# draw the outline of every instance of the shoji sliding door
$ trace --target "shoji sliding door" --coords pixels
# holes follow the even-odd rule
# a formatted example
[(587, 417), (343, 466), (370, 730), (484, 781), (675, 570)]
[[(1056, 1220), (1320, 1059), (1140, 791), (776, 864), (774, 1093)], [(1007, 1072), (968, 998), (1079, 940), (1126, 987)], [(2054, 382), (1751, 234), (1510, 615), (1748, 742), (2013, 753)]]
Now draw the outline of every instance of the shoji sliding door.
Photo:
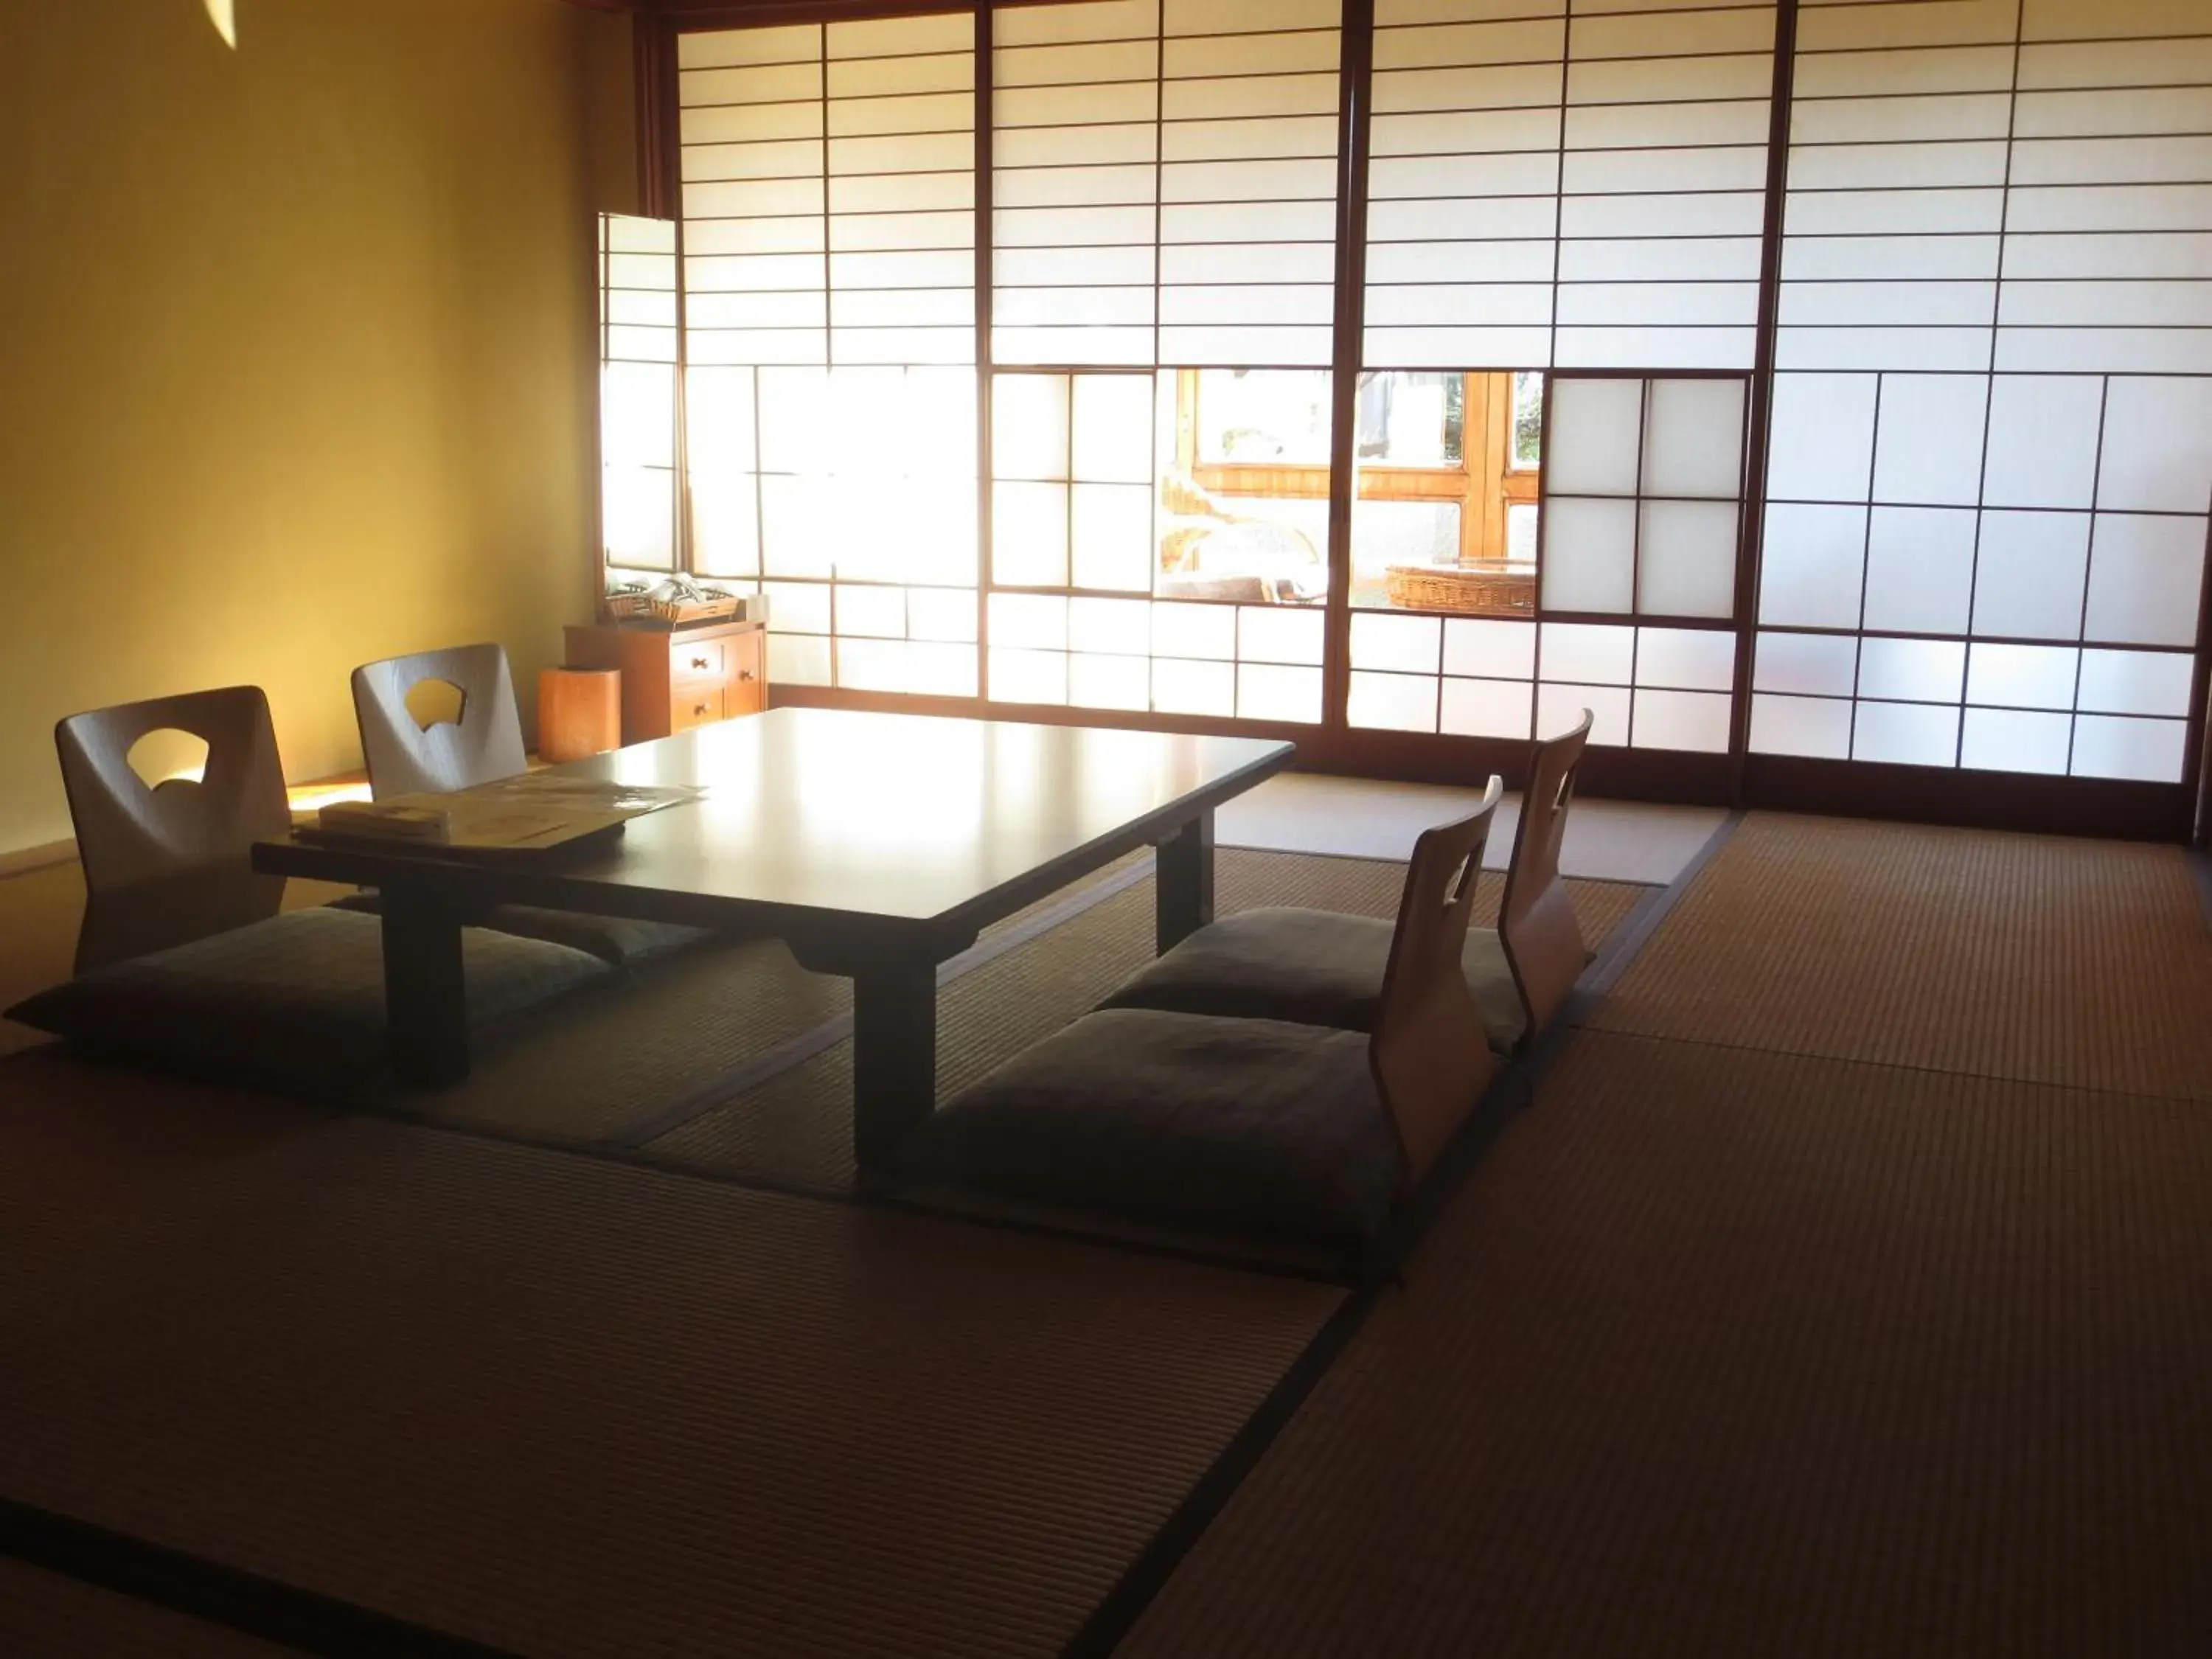
[(995, 702), (1312, 723), (1322, 718), (1340, 46), (1339, 0), (1078, 0), (994, 10), (992, 75), (992, 492), (988, 695)]
[(2185, 777), (2212, 477), (2212, 8), (2197, 0), (1883, 0), (1882, 3), (1806, 3), (1800, 19), (1752, 743), (1754, 755), (2176, 783)]
[(1565, 0), (1376, 0), (1352, 557), (1349, 718), (1353, 726), (1522, 739), (1563, 729), (1589, 708), (1596, 743), (1672, 750), (1726, 751), (1735, 686), (1735, 608), (1748, 380), (1755, 358), (1776, 18), (1773, 4), (1568, 4)]
[(963, 14), (684, 33), (678, 46), (689, 478), (694, 569), (760, 586), (769, 598), (771, 682), (971, 697), (979, 692), (975, 332), (975, 62), (973, 16)]
[(771, 675), (800, 698), (926, 694), (1004, 714), (1293, 726), (1325, 763), (1443, 776), (1490, 763), (1593, 711), (1597, 786), (1743, 799), (1951, 811), (2008, 774), (2008, 800), (2126, 802), (2131, 825), (2172, 827), (2196, 762), (2212, 467), (2212, 0), (1066, 0), (926, 10), (876, 18), (672, 31), (681, 215), (673, 292), (665, 228), (609, 222), (607, 395), (629, 411), (606, 456), (610, 560), (756, 584), (770, 597)]

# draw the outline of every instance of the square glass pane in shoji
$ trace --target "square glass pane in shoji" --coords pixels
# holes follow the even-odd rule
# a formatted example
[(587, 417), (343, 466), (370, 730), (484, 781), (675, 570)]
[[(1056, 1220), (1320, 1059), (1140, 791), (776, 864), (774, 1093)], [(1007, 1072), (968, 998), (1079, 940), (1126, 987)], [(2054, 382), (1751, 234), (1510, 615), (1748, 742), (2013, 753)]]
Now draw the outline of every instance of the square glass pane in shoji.
[(1068, 477), (1079, 483), (1151, 485), (1156, 452), (1153, 428), (1156, 393), (1150, 376), (1127, 374), (1079, 374), (1073, 377), (1072, 445)]
[(1463, 735), (1527, 738), (1532, 734), (1537, 627), (1532, 623), (1502, 619), (1453, 617), (1443, 621), (1443, 674), (1439, 727), (1444, 732)]
[(1636, 608), (1641, 614), (1724, 618), (1733, 614), (1740, 512), (1735, 501), (1645, 501), (1642, 504)]
[(1532, 612), (1536, 580), (1535, 532), (1540, 476), (1544, 374), (1534, 371), (1382, 369), (1360, 374), (1355, 403), (1357, 473), (1352, 510), (1351, 604), (1357, 608)]
[(1539, 629), (1536, 736), (1546, 738), (1571, 728), (1586, 706), (1595, 716), (1589, 740), (1601, 744), (1627, 745), (1630, 737), (1636, 631), (1632, 627), (1546, 623)]
[(1553, 495), (1635, 496), (1638, 492), (1644, 382), (1638, 379), (1555, 378), (1552, 383), (1546, 464), (1547, 492)]
[(1070, 486), (1064, 483), (999, 481), (993, 487), (992, 580), (998, 586), (1060, 587), (1067, 585), (1069, 567), (1069, 515)]
[(1545, 457), (1542, 599), (1546, 611), (1634, 612), (1640, 616), (1725, 618), (1734, 613), (1748, 385), (1740, 375), (1687, 377), (1553, 377)]
[(1653, 380), (1645, 408), (1644, 453), (1639, 493), (1647, 497), (1683, 497), (1734, 501), (1741, 495), (1747, 383), (1740, 378)]
[(1714, 753), (1727, 751), (1733, 714), (1735, 676), (1735, 636), (1732, 630), (1643, 628), (1636, 631), (1632, 742), (1635, 747)]
[(1438, 680), (1444, 623), (1437, 617), (1355, 611), (1351, 620), (1351, 659), (1352, 672), (1347, 707), (1350, 723), (1357, 727), (1432, 732), (1437, 730)]
[(1070, 478), (1071, 436), (1070, 377), (1060, 374), (1001, 374), (994, 376), (992, 421), (993, 477), (997, 480), (1036, 480), (1066, 482)]
[(1638, 511), (1635, 501), (1553, 496), (1546, 502), (1541, 563), (1543, 605), (1547, 611), (1626, 612), (1633, 608)]
[(1158, 593), (1164, 598), (1319, 605), (1326, 595), (1332, 399), (1328, 374), (1310, 369), (1162, 368), (1157, 378)]

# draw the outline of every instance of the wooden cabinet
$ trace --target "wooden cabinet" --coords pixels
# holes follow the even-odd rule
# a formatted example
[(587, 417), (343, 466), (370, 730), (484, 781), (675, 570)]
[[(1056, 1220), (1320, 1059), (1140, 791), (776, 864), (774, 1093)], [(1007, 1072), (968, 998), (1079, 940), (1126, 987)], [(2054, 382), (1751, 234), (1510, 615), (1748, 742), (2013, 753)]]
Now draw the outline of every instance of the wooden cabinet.
[(568, 627), (566, 631), (567, 662), (574, 666), (618, 668), (622, 673), (622, 738), (625, 745), (665, 737), (709, 722), (759, 712), (765, 707), (764, 623), (757, 621), (715, 623), (675, 630), (601, 625)]

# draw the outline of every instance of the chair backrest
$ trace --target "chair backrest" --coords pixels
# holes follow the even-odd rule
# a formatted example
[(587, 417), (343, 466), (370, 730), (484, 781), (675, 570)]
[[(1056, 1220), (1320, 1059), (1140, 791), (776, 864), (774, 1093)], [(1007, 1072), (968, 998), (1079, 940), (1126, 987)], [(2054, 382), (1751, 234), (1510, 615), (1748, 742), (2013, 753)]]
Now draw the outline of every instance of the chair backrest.
[[(88, 909), (76, 953), (79, 971), (262, 919), (280, 907), (283, 880), (252, 874), (249, 852), (254, 841), (286, 837), (292, 822), (269, 705), (259, 688), (241, 686), (136, 702), (70, 716), (58, 724), (55, 740), (88, 891)], [(162, 731), (181, 731), (208, 745), (201, 780), (174, 779), (149, 785), (133, 769), (129, 757), (142, 738)]]
[(1410, 1183), (1420, 1179), (1473, 1108), (1496, 1066), (1477, 1006), (1465, 976), (1462, 957), (1483, 853), (1503, 787), (1494, 777), (1481, 806), (1468, 817), (1425, 831), (1418, 840), (1408, 868), (1370, 1043), (1370, 1064), (1379, 1092), (1396, 1128)]
[[(380, 800), (395, 795), (450, 791), (521, 774), (528, 764), (508, 660), (502, 646), (489, 642), (394, 658), (362, 666), (351, 675), (353, 697), (372, 793)], [(409, 693), (428, 682), (444, 682), (460, 692), (459, 718), (422, 726), (408, 706)]]
[(1587, 708), (1579, 724), (1566, 734), (1535, 744), (1501, 901), (1499, 932), (1527, 1018), (1525, 1041), (1533, 1041), (1558, 1012), (1589, 960), (1559, 869), (1559, 853), (1577, 774), (1593, 720)]

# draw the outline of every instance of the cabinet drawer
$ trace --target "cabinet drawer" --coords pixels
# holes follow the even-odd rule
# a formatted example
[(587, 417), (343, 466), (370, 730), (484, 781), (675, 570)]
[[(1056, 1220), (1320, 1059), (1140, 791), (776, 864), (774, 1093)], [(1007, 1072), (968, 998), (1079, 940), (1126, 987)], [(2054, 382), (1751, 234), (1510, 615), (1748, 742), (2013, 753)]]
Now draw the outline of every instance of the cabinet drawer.
[(723, 719), (725, 712), (723, 692), (720, 685), (678, 686), (672, 693), (670, 726), (672, 732), (678, 732)]
[(725, 709), (729, 717), (761, 712), (765, 705), (765, 689), (763, 668), (763, 634), (757, 632), (729, 641), (728, 659), (732, 672), (725, 688)]
[(720, 683), (727, 678), (727, 640), (713, 639), (690, 641), (674, 641), (671, 642), (671, 677), (676, 682), (698, 681)]

